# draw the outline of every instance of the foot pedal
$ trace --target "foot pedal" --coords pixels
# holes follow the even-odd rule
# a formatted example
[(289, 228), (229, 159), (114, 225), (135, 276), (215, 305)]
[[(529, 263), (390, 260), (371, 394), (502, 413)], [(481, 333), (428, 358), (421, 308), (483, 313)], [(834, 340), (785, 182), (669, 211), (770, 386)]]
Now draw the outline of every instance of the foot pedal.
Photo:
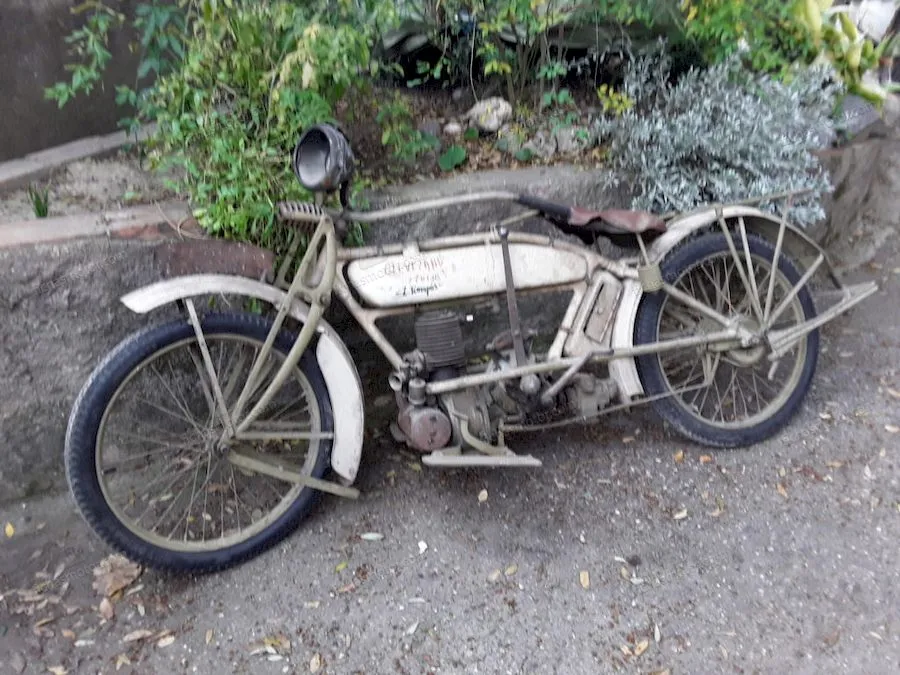
[(465, 454), (453, 454), (441, 451), (435, 451), (422, 457), (422, 463), (427, 466), (440, 468), (493, 467), (541, 467), (543, 462), (532, 456), (523, 456), (512, 453), (501, 455), (488, 455), (479, 453)]

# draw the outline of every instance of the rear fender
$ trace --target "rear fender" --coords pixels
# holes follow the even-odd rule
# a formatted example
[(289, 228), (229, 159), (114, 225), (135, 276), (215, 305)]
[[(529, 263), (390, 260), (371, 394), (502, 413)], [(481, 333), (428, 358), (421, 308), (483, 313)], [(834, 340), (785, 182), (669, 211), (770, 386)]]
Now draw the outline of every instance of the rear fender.
[[(327, 322), (321, 319), (317, 331), (316, 358), (323, 374), (334, 414), (335, 426), (331, 460), (332, 468), (348, 486), (355, 481), (361, 459), (364, 429), (364, 406), (361, 382), (354, 362), (343, 340)], [(183, 276), (155, 283), (129, 293), (121, 298), (124, 305), (136, 313), (143, 314), (185, 298), (218, 293), (255, 298), (279, 307), (287, 300), (287, 294), (278, 288), (243, 277), (210, 274)], [(296, 298), (289, 309), (289, 315), (303, 324), (308, 318), (309, 306)]]
[[(701, 231), (719, 227), (717, 209), (707, 208), (669, 220), (666, 233), (656, 239), (647, 251), (653, 262), (661, 262), (666, 255), (687, 238)], [(787, 222), (782, 249), (800, 266), (802, 274), (819, 255), (825, 256), (821, 268), (837, 289), (843, 287), (825, 251), (804, 232)], [(633, 280), (625, 280), (625, 285), (613, 329), (612, 349), (633, 347), (635, 320), (643, 295), (640, 284)], [(721, 214), (727, 223), (742, 217), (747, 231), (765, 238), (775, 244), (781, 223), (781, 219), (771, 214), (747, 206), (724, 206)], [(610, 362), (610, 373), (618, 386), (622, 400), (626, 402), (644, 393), (634, 357), (616, 359)]]

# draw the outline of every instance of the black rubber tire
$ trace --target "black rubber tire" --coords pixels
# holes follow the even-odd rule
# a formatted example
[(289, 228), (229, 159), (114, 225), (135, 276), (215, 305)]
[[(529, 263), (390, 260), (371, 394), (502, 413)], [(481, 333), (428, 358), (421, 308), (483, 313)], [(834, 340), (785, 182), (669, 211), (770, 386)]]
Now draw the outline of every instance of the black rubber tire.
[[(711, 447), (726, 448), (748, 447), (772, 437), (786, 425), (799, 409), (810, 387), (817, 363), (819, 351), (819, 333), (817, 329), (808, 334), (806, 341), (806, 357), (797, 385), (782, 407), (766, 419), (751, 427), (728, 429), (708, 424), (690, 413), (671, 397), (657, 399), (652, 405), (659, 415), (686, 438)], [(712, 256), (730, 252), (725, 234), (719, 232), (709, 232), (689, 239), (678, 246), (665, 257), (661, 265), (662, 276), (667, 283), (673, 283), (689, 268)], [(635, 344), (647, 344), (656, 342), (659, 319), (666, 295), (662, 291), (644, 295), (636, 316), (634, 336)], [(646, 394), (650, 396), (668, 393), (669, 387), (656, 354), (636, 357), (638, 373)], [(772, 261), (775, 253), (774, 246), (764, 238), (748, 233), (748, 245), (751, 253)], [(802, 276), (793, 262), (782, 252), (778, 266), (790, 283), (796, 284)], [(808, 287), (804, 286), (797, 295), (807, 320), (817, 315)]]
[[(118, 520), (104, 498), (96, 471), (96, 444), (100, 423), (113, 395), (124, 380), (138, 365), (166, 346), (194, 335), (193, 326), (187, 320), (177, 320), (162, 325), (149, 327), (132, 334), (111, 351), (93, 372), (77, 398), (70, 416), (65, 443), (65, 461), (68, 484), (82, 516), (103, 541), (132, 560), (161, 571), (188, 573), (213, 572), (240, 564), (274, 546), (294, 531), (319, 500), (321, 492), (310, 488), (303, 489), (281, 517), (268, 527), (247, 540), (219, 550), (199, 552), (174, 551), (146, 542)], [(270, 321), (252, 313), (207, 314), (200, 321), (205, 335), (238, 335), (264, 341), (272, 325)], [(334, 432), (333, 413), (325, 382), (315, 357), (313, 342), (300, 359), (298, 366), (308, 380), (317, 399), (323, 432)], [(327, 439), (319, 441), (319, 449), (312, 475), (322, 479), (329, 470), (332, 440)], [(275, 340), (275, 347), (286, 355), (297, 336), (282, 329)]]

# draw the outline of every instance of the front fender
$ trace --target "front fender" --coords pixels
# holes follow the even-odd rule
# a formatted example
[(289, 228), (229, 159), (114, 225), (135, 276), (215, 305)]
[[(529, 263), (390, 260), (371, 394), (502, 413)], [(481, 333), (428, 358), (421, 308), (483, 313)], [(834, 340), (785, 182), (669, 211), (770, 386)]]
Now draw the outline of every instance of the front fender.
[[(334, 413), (335, 425), (331, 462), (332, 468), (349, 485), (355, 481), (360, 462), (364, 435), (364, 406), (361, 381), (355, 364), (344, 342), (331, 326), (322, 319), (317, 330), (316, 357), (324, 378)], [(124, 305), (136, 313), (143, 314), (181, 299), (202, 295), (218, 293), (256, 298), (279, 307), (287, 300), (287, 294), (279, 288), (243, 277), (209, 274), (178, 277), (149, 285), (131, 292), (121, 298)], [(289, 309), (290, 316), (302, 323), (308, 319), (309, 306), (295, 298)]]
[[(666, 233), (656, 239), (647, 251), (651, 260), (658, 263), (679, 244), (693, 234), (705, 229), (718, 226), (717, 208), (705, 208), (669, 220)], [(836, 288), (843, 287), (825, 251), (804, 232), (787, 222), (782, 249), (799, 264), (801, 274), (820, 255), (824, 257), (822, 268)], [(636, 316), (643, 294), (640, 284), (633, 280), (626, 280), (613, 329), (612, 349), (632, 346)], [(728, 222), (742, 218), (747, 230), (769, 240), (774, 244), (777, 239), (782, 219), (753, 207), (735, 205), (722, 207), (722, 217)], [(628, 401), (644, 392), (633, 357), (615, 359), (610, 362), (610, 374), (617, 383), (623, 402)]]

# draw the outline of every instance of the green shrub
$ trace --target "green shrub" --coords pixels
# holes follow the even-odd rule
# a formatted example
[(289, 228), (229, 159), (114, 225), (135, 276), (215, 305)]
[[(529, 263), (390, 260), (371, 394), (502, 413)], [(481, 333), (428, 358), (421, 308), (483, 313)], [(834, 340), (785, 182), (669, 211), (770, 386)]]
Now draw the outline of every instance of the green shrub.
[[(125, 121), (131, 126), (152, 120), (158, 123), (157, 133), (147, 142), (153, 167), (175, 168), (173, 188), (187, 196), (201, 225), (210, 233), (280, 249), (287, 233), (277, 227), (275, 204), (279, 200), (309, 198), (291, 173), (290, 154), (303, 128), (317, 122), (336, 120), (338, 103), (346, 103), (367, 89), (370, 76), (378, 69), (369, 49), (378, 33), (393, 20), (393, 7), (378, 0), (179, 0), (177, 6), (156, 0), (139, 5), (135, 16), (130, 19), (97, 1), (84, 4), (88, 14), (84, 26), (70, 36), (72, 78), (47, 90), (47, 97), (59, 101), (60, 107), (96, 86), (109, 59), (108, 44), (110, 33), (129, 24), (140, 30), (142, 54), (138, 83), (156, 75), (156, 79), (139, 91), (121, 84), (117, 89), (119, 102), (136, 109), (136, 116)], [(342, 118), (352, 121), (354, 107), (351, 103)]]
[(794, 9), (797, 0), (759, 0), (753, 3), (742, 0), (683, 0), (682, 7), (685, 14), (685, 37), (696, 44), (709, 63), (719, 63), (745, 48), (747, 64), (754, 70), (784, 76), (790, 73), (792, 64), (799, 60), (805, 63), (811, 62), (816, 53), (813, 41), (802, 24), (796, 20)]
[[(814, 189), (820, 193), (830, 189), (827, 173), (809, 150), (824, 147), (833, 132), (832, 114), (837, 88), (829, 83), (833, 73), (824, 67), (798, 69), (789, 83), (745, 70), (736, 55), (706, 70), (692, 70), (673, 85), (669, 80), (669, 60), (663, 52), (634, 61), (629, 67), (622, 92), (635, 104), (617, 115), (603, 118), (599, 124), (599, 137), (609, 145), (609, 158), (616, 182), (625, 182), (635, 195), (631, 206), (658, 212), (687, 211), (707, 203), (726, 203), (793, 190)], [(824, 216), (819, 193), (797, 201), (793, 216), (800, 225), (809, 225)]]

